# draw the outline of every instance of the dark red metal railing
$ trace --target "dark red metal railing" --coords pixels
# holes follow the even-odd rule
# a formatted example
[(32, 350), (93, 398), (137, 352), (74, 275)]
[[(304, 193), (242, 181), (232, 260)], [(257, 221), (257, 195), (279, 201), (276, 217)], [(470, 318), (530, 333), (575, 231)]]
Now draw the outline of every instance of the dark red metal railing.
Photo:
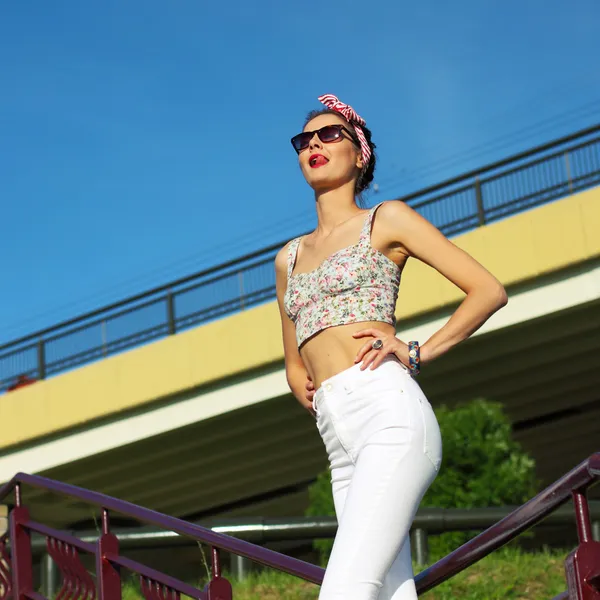
[[(46, 537), (48, 551), (62, 574), (62, 586), (55, 600), (121, 600), (121, 567), (139, 575), (141, 593), (146, 600), (179, 600), (182, 594), (198, 600), (232, 600), (231, 584), (221, 575), (220, 551), (225, 550), (318, 584), (322, 582), (324, 570), (316, 566), (194, 524), (97, 493), (35, 475), (18, 474), (0, 489), (0, 502), (14, 491), (15, 501), (9, 517), (10, 527), (8, 536), (0, 537), (0, 600), (48, 600), (33, 589), (31, 533), (36, 532)], [(591, 527), (586, 491), (600, 479), (600, 453), (596, 453), (521, 507), (415, 577), (418, 593), (426, 592), (488, 555), (543, 519), (560, 506), (573, 499), (580, 545), (565, 559), (567, 591), (553, 599), (600, 600), (600, 542), (592, 540)], [(212, 548), (212, 575), (205, 588), (201, 590), (121, 555), (117, 537), (110, 531), (109, 512), (118, 513), (192, 538)], [(101, 509), (102, 531), (95, 543), (90, 543), (31, 520), (28, 509), (23, 505), (22, 484), (43, 489), (95, 505)], [(79, 556), (81, 552), (96, 558), (95, 580), (84, 566)], [(6, 548), (10, 538), (10, 554)]]
[(595, 453), (572, 470), (515, 511), (415, 577), (418, 593), (424, 593), (493, 552), (542, 520), (560, 506), (573, 499), (579, 538), (579, 547), (566, 559), (566, 573), (569, 592), (571, 600), (600, 600), (600, 587), (598, 579), (600, 575), (600, 543), (592, 540), (591, 529), (586, 491), (600, 480), (600, 453)]
[[(12, 590), (0, 591), (0, 600), (46, 600), (43, 596), (33, 591), (31, 533), (36, 532), (46, 537), (50, 554), (57, 564), (62, 576), (62, 585), (56, 600), (73, 600), (81, 598), (92, 600), (121, 600), (121, 567), (139, 575), (141, 592), (146, 600), (177, 599), (182, 593), (196, 600), (232, 600), (231, 586), (221, 573), (220, 551), (225, 550), (318, 584), (322, 582), (324, 570), (316, 566), (176, 518), (95, 492), (35, 475), (18, 474), (0, 489), (0, 502), (14, 491), (15, 505), (9, 515), (10, 558), (6, 552), (6, 540), (0, 542), (0, 551), (6, 558), (6, 574), (10, 569)], [(212, 571), (210, 580), (203, 591), (121, 555), (118, 540), (110, 531), (110, 512), (130, 517), (140, 522), (157, 526), (194, 539), (211, 547), (212, 557)], [(23, 484), (87, 502), (100, 508), (102, 517), (102, 531), (95, 544), (83, 541), (73, 536), (31, 520), (28, 509), (23, 503), (22, 488)], [(81, 552), (96, 557), (95, 582), (83, 567), (79, 556)]]

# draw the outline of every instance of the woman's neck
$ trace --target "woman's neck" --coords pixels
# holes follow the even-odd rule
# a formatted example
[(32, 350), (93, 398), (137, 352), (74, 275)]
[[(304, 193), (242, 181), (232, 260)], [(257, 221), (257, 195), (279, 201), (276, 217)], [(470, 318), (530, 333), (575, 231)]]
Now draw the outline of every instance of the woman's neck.
[(315, 193), (318, 223), (316, 230), (317, 234), (326, 236), (337, 226), (363, 211), (356, 204), (353, 181), (350, 186), (346, 185), (325, 192)]

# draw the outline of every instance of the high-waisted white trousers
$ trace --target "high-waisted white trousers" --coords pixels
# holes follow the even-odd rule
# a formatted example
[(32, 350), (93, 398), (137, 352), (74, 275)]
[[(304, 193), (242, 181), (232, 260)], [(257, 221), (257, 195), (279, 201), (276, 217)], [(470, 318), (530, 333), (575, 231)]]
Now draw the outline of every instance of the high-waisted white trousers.
[(317, 426), (326, 448), (330, 464), (332, 486), (338, 529), (318, 600), (413, 600), (417, 598), (412, 570), (409, 531), (422, 497), (437, 475), (442, 458), (442, 445), (439, 427), (431, 405), (406, 367), (393, 356), (388, 356), (378, 368), (361, 371), (358, 364), (324, 381), (314, 396), (313, 403), (317, 416)]

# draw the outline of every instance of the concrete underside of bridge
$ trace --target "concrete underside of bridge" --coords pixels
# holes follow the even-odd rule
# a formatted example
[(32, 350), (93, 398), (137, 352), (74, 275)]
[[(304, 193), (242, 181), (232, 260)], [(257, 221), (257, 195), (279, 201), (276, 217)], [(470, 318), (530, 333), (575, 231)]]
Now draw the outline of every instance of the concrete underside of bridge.
[[(313, 420), (287, 392), (281, 362), (258, 372), (247, 373), (231, 381), (233, 391), (242, 393), (247, 380), (260, 389), (261, 400), (205, 418), (160, 433), (72, 462), (39, 471), (46, 476), (105, 493), (176, 516), (199, 520), (212, 517), (299, 516), (307, 508), (307, 485), (326, 468), (326, 455)], [(558, 285), (578, 296), (571, 301), (532, 313), (541, 315), (481, 332), (427, 368), (419, 380), (434, 407), (444, 404), (451, 406), (479, 397), (502, 402), (513, 424), (515, 437), (536, 460), (538, 476), (546, 486), (600, 448), (600, 301), (598, 260), (548, 277), (545, 296), (531, 295), (527, 284), (509, 291), (522, 302), (539, 303), (544, 296), (551, 305)], [(41, 491), (25, 488), (24, 499), (36, 518), (61, 527), (91, 527), (94, 516), (90, 506), (52, 497)], [(183, 413), (198, 394), (209, 398), (214, 391), (208, 388), (169, 399), (155, 410), (170, 410), (178, 405)], [(430, 328), (448, 316), (449, 310), (411, 324), (411, 328)], [(129, 427), (136, 427), (135, 415), (131, 415)], [(600, 499), (600, 486), (590, 495)], [(577, 279), (583, 287), (573, 285)]]

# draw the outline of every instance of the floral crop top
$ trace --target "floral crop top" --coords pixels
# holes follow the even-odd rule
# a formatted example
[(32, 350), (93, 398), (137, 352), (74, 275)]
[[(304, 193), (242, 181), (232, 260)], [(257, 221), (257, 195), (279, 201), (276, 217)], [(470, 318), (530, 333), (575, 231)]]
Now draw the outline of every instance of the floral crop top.
[(395, 312), (400, 280), (400, 268), (382, 253), (371, 246), (370, 240), (373, 217), (380, 203), (369, 212), (357, 243), (339, 250), (328, 257), (314, 271), (292, 274), (295, 264), (301, 237), (290, 241), (288, 256), (288, 283), (284, 298), (284, 308), (286, 313), (295, 324), (298, 347), (315, 334), (329, 327), (364, 321), (386, 322), (395, 326)]

